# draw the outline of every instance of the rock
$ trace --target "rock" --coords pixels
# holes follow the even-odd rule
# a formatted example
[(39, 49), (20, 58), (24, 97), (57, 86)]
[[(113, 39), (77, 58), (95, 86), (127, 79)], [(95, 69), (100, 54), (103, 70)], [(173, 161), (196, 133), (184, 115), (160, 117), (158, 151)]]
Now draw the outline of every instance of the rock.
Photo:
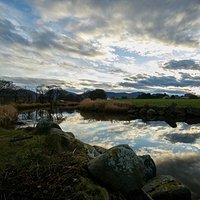
[(133, 200), (131, 199), (136, 200), (153, 200), (151, 196), (141, 189), (142, 190), (138, 190), (132, 193), (127, 194), (123, 195), (125, 196), (125, 199), (129, 200)]
[(137, 115), (138, 114), (138, 110), (136, 109), (130, 109), (129, 111), (128, 109), (128, 114), (133, 115)]
[(42, 134), (46, 134), (50, 133), (50, 129), (53, 128), (61, 129), (60, 126), (52, 121), (46, 120), (40, 120), (36, 126), (36, 133)]
[(170, 120), (170, 118), (166, 118), (165, 121), (167, 124), (174, 128), (178, 127), (177, 126), (177, 125), (175, 120), (171, 118)]
[(89, 162), (88, 165), (89, 172), (98, 180), (107, 186), (114, 190), (123, 192), (124, 193), (128, 193), (136, 190), (141, 188), (145, 183), (145, 169), (144, 165), (142, 161), (134, 152), (128, 145), (118, 145), (108, 150), (104, 153), (103, 154), (98, 156)]
[(143, 107), (139, 112), (140, 115), (142, 116), (146, 116), (147, 112), (147, 108), (145, 107)]
[(196, 117), (200, 117), (200, 109), (199, 108), (195, 108), (189, 107), (186, 109), (187, 115), (188, 115)]
[[(95, 148), (98, 146), (94, 147), (96, 146), (92, 146), (88, 144), (84, 143), (84, 147), (87, 151), (87, 155), (90, 156), (88, 157), (94, 159), (96, 157), (102, 154), (103, 153), (99, 151)], [(97, 148), (102, 148), (100, 147), (99, 147)]]
[(182, 118), (184, 118), (186, 115), (185, 109), (183, 108), (178, 108), (177, 107), (176, 112), (177, 117)]
[(172, 104), (166, 107), (165, 110), (165, 116), (168, 117), (174, 117), (176, 113), (177, 104), (176, 103), (172, 103)]
[(71, 133), (63, 132), (61, 129), (53, 128), (51, 130), (50, 128), (50, 133), (46, 138), (46, 144), (48, 151), (52, 154), (56, 153), (60, 153), (68, 149), (69, 145), (75, 141), (75, 138), (73, 134)]
[(148, 109), (147, 112), (147, 116), (151, 117), (156, 115), (156, 111), (153, 109)]
[(160, 175), (150, 180), (143, 188), (143, 190), (147, 193), (155, 200), (191, 200), (191, 193), (189, 189), (184, 185), (173, 177), (168, 175)]
[(94, 147), (97, 152), (99, 152), (99, 154), (102, 154), (106, 152), (104, 151), (108, 150), (104, 148), (99, 146), (94, 145), (93, 147)]
[(150, 179), (154, 178), (156, 175), (156, 166), (153, 160), (150, 156), (151, 155), (142, 155), (144, 156), (139, 156), (139, 157), (142, 161), (145, 167), (145, 180), (146, 182)]

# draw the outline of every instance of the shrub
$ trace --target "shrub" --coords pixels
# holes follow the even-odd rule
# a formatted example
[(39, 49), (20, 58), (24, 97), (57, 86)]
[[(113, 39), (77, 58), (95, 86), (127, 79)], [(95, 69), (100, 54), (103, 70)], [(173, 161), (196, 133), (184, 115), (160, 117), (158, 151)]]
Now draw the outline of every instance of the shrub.
[(4, 106), (0, 106), (0, 126), (3, 127), (7, 127), (11, 125), (17, 118), (17, 111), (15, 107), (11, 105), (2, 105)]

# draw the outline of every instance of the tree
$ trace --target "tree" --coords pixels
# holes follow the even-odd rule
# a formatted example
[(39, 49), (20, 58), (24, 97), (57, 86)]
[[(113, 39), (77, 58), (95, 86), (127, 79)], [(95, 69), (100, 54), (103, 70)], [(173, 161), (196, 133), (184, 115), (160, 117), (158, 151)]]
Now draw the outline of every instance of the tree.
[(18, 90), (21, 88), (17, 86), (11, 81), (1, 80), (0, 81), (0, 99), (2, 103), (14, 102), (12, 101), (16, 102), (18, 98)]
[(46, 86), (43, 84), (36, 87), (36, 89), (37, 95), (38, 93), (37, 100), (39, 100), (40, 103), (44, 103), (45, 99), (44, 96), (47, 90)]
[(107, 96), (105, 91), (101, 89), (96, 89), (96, 90), (88, 92), (88, 98), (92, 99), (90, 100), (103, 99), (107, 99)]
[(5, 89), (15, 89), (16, 87), (14, 83), (12, 81), (0, 80), (0, 90)]
[(50, 85), (46, 86), (47, 90), (45, 94), (46, 98), (47, 96), (48, 102), (52, 104), (53, 102), (57, 102), (59, 96), (59, 92), (61, 89), (61, 87), (56, 85)]

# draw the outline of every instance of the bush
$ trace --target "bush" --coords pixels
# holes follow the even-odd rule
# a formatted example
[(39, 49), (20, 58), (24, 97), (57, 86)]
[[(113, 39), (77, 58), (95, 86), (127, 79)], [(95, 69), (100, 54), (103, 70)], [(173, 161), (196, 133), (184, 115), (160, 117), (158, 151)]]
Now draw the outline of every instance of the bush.
[(7, 127), (11, 125), (17, 118), (17, 111), (15, 107), (11, 105), (3, 105), (5, 106), (0, 106), (0, 126), (3, 127)]

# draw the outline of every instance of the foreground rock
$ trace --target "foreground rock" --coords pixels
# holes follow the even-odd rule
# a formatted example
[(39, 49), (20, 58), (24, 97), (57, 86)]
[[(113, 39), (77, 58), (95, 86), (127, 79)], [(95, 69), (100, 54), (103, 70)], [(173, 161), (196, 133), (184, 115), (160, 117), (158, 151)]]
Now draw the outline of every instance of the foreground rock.
[(139, 157), (142, 161), (145, 167), (145, 181), (147, 181), (155, 177), (156, 175), (156, 166), (153, 160), (150, 156), (151, 155), (142, 155), (144, 156), (139, 156)]
[(167, 175), (160, 175), (150, 180), (143, 188), (143, 190), (147, 193), (155, 200), (191, 200), (191, 193), (189, 189), (184, 185), (171, 176)]
[(74, 143), (75, 139), (74, 135), (72, 133), (68, 132), (64, 132), (60, 129), (56, 128), (52, 128), (51, 130), (50, 128), (50, 134), (47, 135), (46, 140), (46, 146), (50, 154), (60, 153), (64, 151), (68, 150), (69, 146), (73, 143)]
[(49, 134), (52, 127), (53, 128), (61, 129), (59, 125), (58, 124), (53, 122), (54, 121), (44, 120), (40, 120), (36, 126), (36, 133), (41, 134)]
[(146, 174), (148, 173), (142, 159), (137, 156), (131, 148), (127, 145), (118, 145), (106, 151), (106, 152), (90, 161), (88, 164), (88, 168), (90, 173), (97, 179), (101, 182), (108, 187), (109, 187), (114, 190), (123, 192), (124, 193), (129, 193), (139, 189), (144, 185), (147, 179)]

